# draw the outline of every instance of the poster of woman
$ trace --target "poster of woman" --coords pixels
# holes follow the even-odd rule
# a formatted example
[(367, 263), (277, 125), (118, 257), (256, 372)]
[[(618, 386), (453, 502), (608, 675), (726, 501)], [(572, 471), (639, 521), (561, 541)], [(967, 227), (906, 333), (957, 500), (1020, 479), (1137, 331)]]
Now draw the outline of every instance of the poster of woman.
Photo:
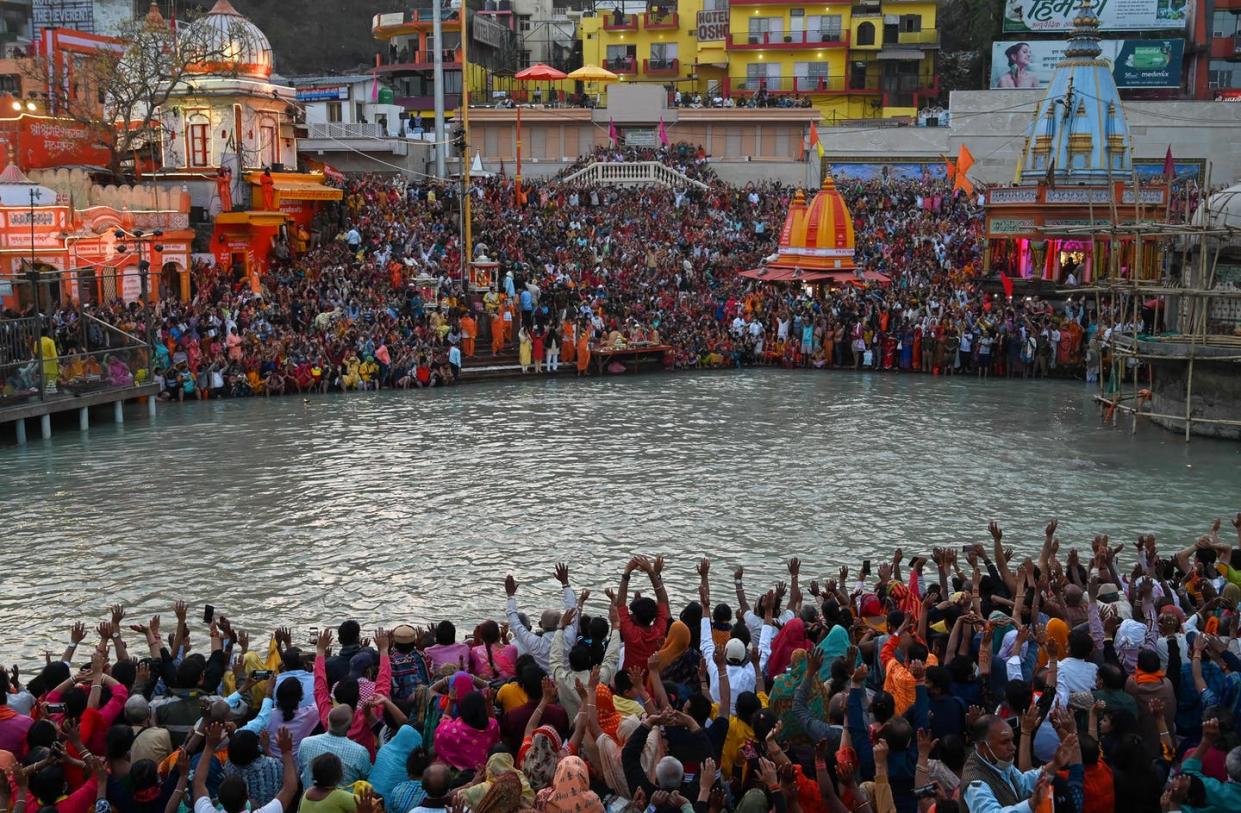
[(997, 64), (993, 65), (993, 88), (1006, 89), (1032, 89), (1041, 87), (1040, 77), (1034, 66), (1034, 56), (1029, 42), (1016, 42), (1004, 49), (1002, 62), (996, 54), (994, 60)]

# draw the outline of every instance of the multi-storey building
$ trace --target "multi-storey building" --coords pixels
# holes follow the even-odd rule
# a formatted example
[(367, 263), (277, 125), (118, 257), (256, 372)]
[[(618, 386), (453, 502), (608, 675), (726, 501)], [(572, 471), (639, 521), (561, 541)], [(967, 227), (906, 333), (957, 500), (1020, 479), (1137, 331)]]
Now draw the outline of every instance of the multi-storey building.
[[(375, 15), (372, 21), (372, 34), (379, 43), (380, 51), (377, 58), (376, 75), (388, 83), (394, 93), (394, 103), (415, 115), (430, 114), (434, 109), (434, 86), (433, 3), (439, 0), (415, 0), (407, 10)], [(461, 22), (459, 4), (454, 3), (455, 8), (441, 7), (441, 27), (445, 105), (447, 112), (460, 107), (462, 80)]]
[(1210, 28), (1205, 32), (1209, 37), (1209, 45), (1206, 76), (1206, 88), (1195, 94), (1198, 98), (1216, 98), (1232, 101), (1241, 101), (1241, 0), (1215, 0), (1210, 6), (1214, 10), (1209, 19)]
[(686, 93), (744, 101), (787, 96), (820, 109), (826, 121), (914, 115), (919, 107), (939, 94), (934, 60), (939, 44), (935, 0), (859, 0), (813, 4), (800, 0), (653, 0), (636, 12), (629, 4), (598, 10), (596, 16), (581, 19), (583, 62), (602, 65), (629, 81), (662, 82)]

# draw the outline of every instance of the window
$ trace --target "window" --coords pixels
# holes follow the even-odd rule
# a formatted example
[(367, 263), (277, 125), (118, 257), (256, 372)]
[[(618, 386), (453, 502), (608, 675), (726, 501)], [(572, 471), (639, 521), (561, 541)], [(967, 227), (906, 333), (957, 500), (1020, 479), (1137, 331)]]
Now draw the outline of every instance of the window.
[(802, 92), (829, 88), (828, 81), (829, 75), (827, 62), (819, 61), (813, 62), (796, 62), (794, 68), (794, 75), (796, 79), (795, 91)]
[(856, 46), (870, 46), (875, 44), (875, 27), (873, 23), (868, 21), (860, 23), (858, 27)]
[(0, 75), (0, 92), (12, 94), (16, 96), (20, 94), (21, 88), (21, 77), (18, 75)]
[(526, 32), (531, 30), (531, 15), (518, 15), (521, 31)]
[(342, 120), (342, 105), (340, 101), (332, 101), (327, 103), (326, 107), (327, 119), (328, 123), (340, 123)]
[(842, 20), (841, 15), (816, 15), (808, 18), (806, 42), (837, 42), (841, 40)]
[(650, 67), (655, 68), (666, 68), (671, 67), (672, 61), (678, 59), (678, 47), (676, 42), (670, 43), (652, 43), (650, 47)]
[(1241, 15), (1225, 11), (1216, 11), (1213, 16), (1213, 36), (1218, 37), (1230, 37), (1235, 36), (1238, 32), (1238, 21), (1241, 20)]
[(1241, 88), (1241, 63), (1234, 63), (1222, 60), (1211, 59), (1208, 66), (1208, 87), (1215, 89), (1228, 89)]
[(915, 33), (921, 31), (921, 16), (914, 14), (901, 15), (899, 24), (900, 26), (899, 31), (905, 33)]
[(749, 21), (749, 44), (759, 44), (767, 42), (781, 42), (783, 37), (783, 17), (751, 17)]
[(780, 85), (780, 63), (756, 62), (746, 64), (746, 90), (756, 92), (762, 90), (773, 91), (782, 89)]
[(609, 70), (630, 70), (631, 61), (634, 56), (634, 46), (625, 45), (607, 45), (607, 61), (605, 67)]
[(189, 165), (193, 167), (205, 167), (209, 165), (209, 123), (191, 123), (187, 130), (189, 141)]
[(269, 166), (279, 162), (279, 147), (277, 135), (277, 128), (271, 123), (260, 125), (260, 149), (265, 158), (266, 162)]

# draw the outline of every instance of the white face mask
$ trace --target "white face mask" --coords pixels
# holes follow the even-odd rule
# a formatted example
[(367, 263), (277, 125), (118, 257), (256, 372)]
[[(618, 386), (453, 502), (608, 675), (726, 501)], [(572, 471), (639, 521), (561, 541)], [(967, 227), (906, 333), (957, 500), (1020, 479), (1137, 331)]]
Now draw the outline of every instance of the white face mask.
[(986, 743), (988, 750), (992, 757), (987, 761), (1001, 771), (1006, 771), (1013, 766), (1013, 760), (1000, 760), (994, 756), (995, 754), (990, 745)]

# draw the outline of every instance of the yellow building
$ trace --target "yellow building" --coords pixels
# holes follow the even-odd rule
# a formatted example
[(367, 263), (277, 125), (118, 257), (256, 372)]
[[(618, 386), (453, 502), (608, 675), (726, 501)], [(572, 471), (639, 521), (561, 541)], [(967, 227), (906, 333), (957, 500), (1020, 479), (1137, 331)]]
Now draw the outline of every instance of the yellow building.
[(600, 7), (595, 17), (582, 17), (580, 28), (584, 63), (602, 65), (622, 76), (623, 80), (667, 83), (683, 93), (730, 97), (739, 102), (757, 96), (809, 98), (828, 124), (847, 119), (910, 116), (939, 94), (934, 55), (939, 46), (936, 2), (904, 0), (855, 0), (851, 3), (826, 2), (819, 5), (783, 0), (680, 0), (661, 3), (652, 1), (644, 14)]

